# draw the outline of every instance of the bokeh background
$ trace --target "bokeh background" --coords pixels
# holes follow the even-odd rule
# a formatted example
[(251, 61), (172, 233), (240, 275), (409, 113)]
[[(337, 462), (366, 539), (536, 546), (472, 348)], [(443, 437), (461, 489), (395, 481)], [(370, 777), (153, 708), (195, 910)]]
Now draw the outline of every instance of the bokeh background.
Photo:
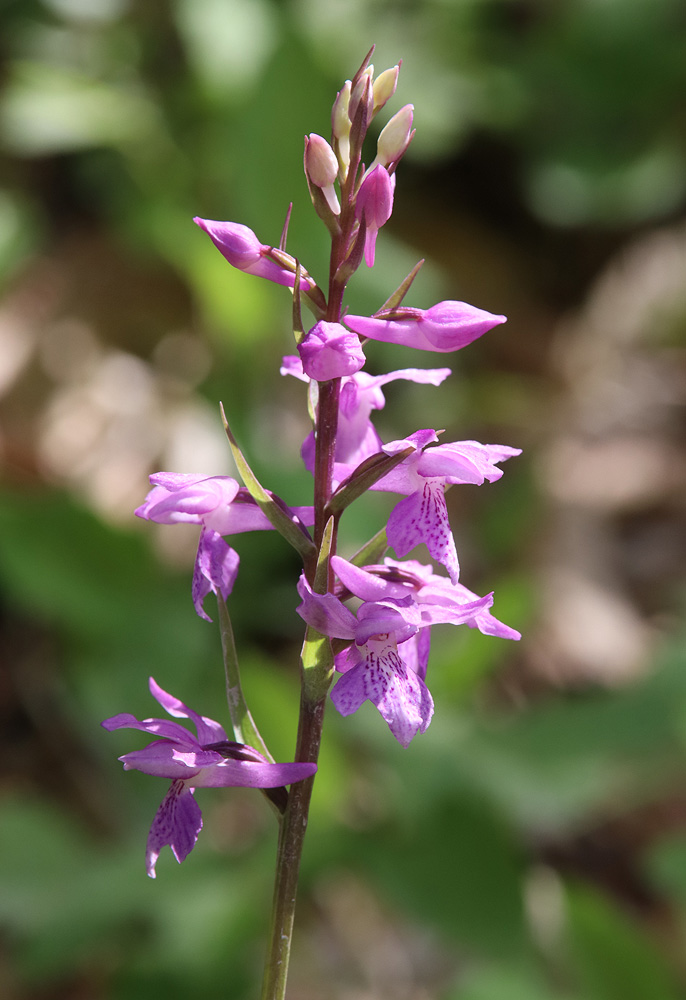
[[(328, 134), (331, 100), (374, 41), (377, 72), (404, 60), (393, 110), (413, 102), (417, 134), (399, 172), (395, 214), (379, 238), (376, 267), (355, 277), (347, 300), (354, 313), (376, 309), (421, 256), (427, 259), (409, 305), (459, 297), (510, 319), (450, 361), (454, 374), (440, 389), (395, 383), (377, 423), (392, 438), (426, 426), (446, 427), (448, 439), (473, 438), (523, 447), (498, 484), (454, 489), (448, 497), (466, 584), (480, 593), (496, 590), (496, 614), (525, 634), (519, 645), (457, 629), (436, 629), (429, 680), (438, 709), (429, 731), (403, 751), (370, 705), (346, 721), (330, 710), (306, 851), (289, 997), (308, 1000), (677, 1000), (686, 991), (686, 638), (684, 633), (686, 322), (686, 10), (682, 0), (144, 0), (5, 0), (0, 7), (0, 461), (0, 749), (0, 993), (9, 1000), (140, 1000), (256, 996), (267, 925), (275, 841), (273, 818), (262, 798), (239, 790), (198, 793), (206, 824), (196, 850), (181, 867), (164, 851), (155, 883), (144, 876), (143, 844), (165, 782), (119, 768), (117, 755), (142, 744), (133, 732), (106, 734), (98, 721), (120, 711), (155, 715), (147, 675), (206, 714), (226, 721), (218, 633), (193, 614), (189, 590), (196, 531), (162, 530), (131, 517), (153, 470), (233, 472), (217, 411), (220, 398), (259, 476), (292, 503), (306, 503), (309, 485), (296, 456), (307, 426), (302, 386), (277, 374), (280, 356), (291, 351), (288, 292), (231, 270), (191, 217), (239, 220), (277, 243), (289, 200), (294, 206), (288, 246), (321, 281), (326, 273), (326, 234), (310, 206), (301, 166), (304, 133)], [(250, 706), (278, 759), (289, 759), (294, 743), (300, 622), (294, 612), (296, 563), (278, 537), (239, 536), (242, 567), (231, 603)], [(378, 495), (346, 514), (343, 546), (349, 553), (377, 528), (393, 501)], [(370, 370), (445, 364), (446, 358), (371, 344)]]

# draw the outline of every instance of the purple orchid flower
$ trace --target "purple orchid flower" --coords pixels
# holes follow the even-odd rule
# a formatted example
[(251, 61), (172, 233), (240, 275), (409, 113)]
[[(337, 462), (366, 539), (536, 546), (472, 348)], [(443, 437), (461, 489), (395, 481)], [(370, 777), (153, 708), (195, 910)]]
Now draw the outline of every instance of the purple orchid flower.
[(125, 770), (135, 769), (147, 774), (171, 779), (171, 785), (158, 810), (149, 832), (146, 849), (147, 874), (152, 878), (156, 877), (155, 867), (162, 847), (168, 844), (180, 864), (195, 846), (202, 823), (201, 811), (194, 797), (196, 787), (232, 787), (277, 788), (302, 780), (313, 775), (318, 767), (312, 763), (271, 763), (253, 748), (230, 741), (220, 724), (189, 709), (183, 702), (164, 691), (151, 676), (149, 683), (151, 694), (171, 717), (190, 719), (196, 727), (197, 736), (178, 722), (152, 718), (139, 721), (132, 714), (122, 713), (102, 721), (102, 726), (109, 731), (124, 728), (137, 729), (155, 735), (156, 739), (142, 750), (130, 752), (120, 757)]
[(460, 614), (466, 606), (473, 609), (463, 623), (487, 635), (519, 641), (521, 633), (503, 623), (493, 616), (490, 610), (492, 603), (476, 594), (460, 583), (454, 583), (448, 578), (435, 572), (432, 566), (413, 560), (398, 561), (386, 556), (383, 564), (369, 565), (363, 568), (358, 567), (339, 556), (334, 556), (331, 561), (333, 569), (341, 582), (350, 593), (363, 600), (369, 601), (407, 597), (411, 594), (419, 605), (438, 605), (455, 608)]
[(359, 371), (364, 365), (366, 360), (357, 335), (352, 333), (339, 323), (319, 321), (308, 333), (299, 345), (298, 350), (305, 374), (315, 381), (325, 381), (351, 375)]
[(499, 479), (503, 473), (496, 464), (521, 453), (521, 449), (498, 445), (486, 445), (473, 441), (454, 442), (429, 448), (438, 438), (435, 431), (427, 429), (415, 432), (406, 439), (392, 442), (382, 447), (383, 452), (391, 455), (411, 445), (415, 446), (415, 451), (371, 488), (375, 490), (406, 494), (406, 498), (395, 506), (388, 520), (387, 533), (388, 542), (399, 556), (404, 556), (419, 543), (425, 543), (431, 556), (446, 567), (453, 583), (457, 584), (459, 577), (459, 563), (449, 520), (444, 494), (447, 486), (467, 483), (479, 485)]
[[(375, 376), (360, 371), (341, 380), (338, 427), (333, 478), (336, 487), (344, 480), (365, 460), (383, 449), (383, 444), (370, 419), (373, 410), (382, 410), (385, 405), (385, 398), (381, 387), (388, 383), (400, 379), (422, 384), (440, 385), (451, 372), (450, 368), (430, 369), (419, 369), (409, 368)], [(294, 356), (283, 357), (281, 372), (308, 381), (299, 358)], [(303, 461), (309, 472), (314, 473), (315, 440), (312, 432), (305, 440), (302, 450)]]
[[(275, 283), (293, 288), (295, 280), (296, 262), (293, 257), (277, 248), (262, 244), (254, 232), (246, 226), (238, 223), (208, 220), (197, 217), (192, 220), (209, 235), (213, 243), (229, 263), (240, 271), (262, 277)], [(305, 270), (301, 270), (300, 287), (303, 292), (308, 292), (315, 288), (315, 283)]]
[[(192, 523), (202, 526), (193, 574), (192, 597), (196, 613), (205, 620), (212, 621), (203, 608), (204, 599), (210, 591), (220, 595), (225, 601), (231, 592), (238, 572), (239, 556), (224, 540), (222, 536), (257, 530), (272, 530), (273, 526), (257, 505), (245, 488), (240, 487), (237, 481), (227, 476), (210, 477), (201, 475), (160, 472), (149, 476), (153, 487), (143, 504), (135, 510), (136, 516), (163, 524)], [(310, 526), (313, 522), (314, 516), (312, 507), (297, 507), (292, 509), (293, 517)]]
[(424, 681), (429, 653), (429, 627), (440, 623), (463, 624), (492, 605), (492, 594), (463, 603), (417, 599), (417, 593), (405, 585), (366, 574), (362, 580), (347, 573), (345, 560), (336, 557), (336, 572), (342, 571), (354, 594), (364, 599), (355, 616), (333, 593), (315, 594), (302, 575), (298, 588), (302, 601), (297, 611), (308, 624), (327, 636), (351, 641), (351, 645), (335, 657), (335, 667), (342, 675), (331, 692), (332, 702), (343, 716), (347, 716), (357, 710), (366, 699), (376, 706), (398, 742), (407, 747), (416, 734), (426, 730), (433, 714), (433, 701)]
[(345, 324), (359, 335), (375, 340), (388, 342), (434, 352), (448, 352), (461, 349), (494, 327), (506, 321), (506, 316), (492, 314), (463, 302), (448, 300), (439, 303), (426, 310), (399, 307), (388, 311), (382, 311), (371, 317), (348, 315), (344, 317)]
[(379, 164), (365, 174), (356, 197), (355, 210), (356, 218), (365, 220), (366, 228), (364, 253), (366, 265), (370, 267), (374, 266), (376, 240), (378, 235), (378, 231), (388, 220), (392, 213), (395, 182), (395, 176), (391, 176), (383, 165)]

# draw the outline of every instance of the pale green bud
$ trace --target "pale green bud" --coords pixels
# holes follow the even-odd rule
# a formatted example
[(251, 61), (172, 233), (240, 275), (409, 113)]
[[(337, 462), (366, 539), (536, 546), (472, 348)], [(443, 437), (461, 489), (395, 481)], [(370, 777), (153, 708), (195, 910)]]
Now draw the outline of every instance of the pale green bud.
[(412, 137), (413, 105), (409, 104), (399, 110), (389, 121), (380, 134), (377, 143), (377, 156), (376, 161), (386, 166), (400, 159), (406, 150)]
[(373, 87), (373, 112), (376, 113), (382, 108), (393, 95), (396, 89), (400, 66), (398, 63), (397, 65), (384, 71), (374, 80)]

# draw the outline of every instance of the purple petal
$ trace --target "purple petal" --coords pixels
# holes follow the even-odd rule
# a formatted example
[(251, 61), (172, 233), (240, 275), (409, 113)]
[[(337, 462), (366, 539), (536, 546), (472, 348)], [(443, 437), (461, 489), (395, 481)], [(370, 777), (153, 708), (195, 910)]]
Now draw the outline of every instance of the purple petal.
[(192, 789), (183, 780), (175, 780), (170, 787), (157, 812), (149, 833), (146, 850), (146, 864), (148, 876), (156, 878), (156, 863), (163, 846), (169, 845), (177, 861), (181, 863), (194, 847), (202, 826), (201, 811), (194, 798)]
[(269, 788), (292, 784), (312, 776), (317, 770), (317, 764), (300, 762), (274, 763), (261, 763), (243, 760), (223, 759), (218, 763), (202, 769), (193, 780), (194, 787), (236, 787)]
[(395, 642), (402, 641), (415, 632), (418, 624), (421, 620), (421, 613), (415, 604), (413, 598), (409, 596), (401, 601), (381, 603), (364, 603), (358, 610), (357, 623), (355, 631), (355, 639), (358, 645), (365, 643), (372, 637), (382, 634), (392, 634)]
[(521, 453), (521, 449), (498, 445), (484, 445), (474, 440), (448, 443), (425, 451), (418, 466), (419, 473), (428, 477), (443, 475), (448, 483), (460, 483), (467, 482), (480, 484), (487, 480), (491, 483), (502, 477), (503, 472), (495, 464)]
[(185, 741), (191, 746), (195, 744), (195, 737), (183, 726), (177, 723), (161, 719), (151, 718), (140, 721), (128, 713), (121, 713), (103, 721), (101, 724), (106, 730), (111, 731), (122, 728), (131, 728), (183, 743)]
[[(193, 522), (198, 524), (219, 507), (229, 506), (238, 492), (239, 486), (235, 479), (226, 476), (201, 478), (189, 477), (184, 485), (178, 484), (170, 491), (158, 484), (148, 495), (143, 505), (135, 510), (138, 516), (161, 523)], [(176, 481), (182, 478), (174, 474), (158, 474), (153, 478), (161, 480), (162, 476), (168, 479), (172, 475)]]
[(356, 566), (339, 556), (333, 556), (331, 560), (332, 567), (343, 584), (353, 594), (364, 601), (377, 601), (392, 597), (403, 597), (407, 595), (408, 589), (405, 584), (394, 582), (380, 577)]
[(387, 526), (387, 534), (388, 542), (399, 556), (405, 555), (418, 544), (425, 543), (432, 557), (446, 566), (452, 581), (456, 583), (459, 577), (459, 564), (453, 536), (450, 527), (443, 487), (440, 482), (425, 480), (422, 488), (397, 504), (391, 513)]
[(237, 552), (227, 544), (218, 533), (209, 529), (203, 529), (200, 536), (192, 582), (192, 597), (196, 613), (205, 620), (212, 621), (203, 608), (204, 599), (210, 591), (226, 600), (233, 588), (237, 575), (240, 561)]
[[(483, 634), (498, 637), (514, 640), (521, 640), (521, 633), (498, 620), (488, 609), (488, 607), (477, 611), (467, 622), (468, 626), (478, 628)], [(450, 588), (457, 593), (458, 598), (467, 601), (478, 599), (477, 595), (459, 583)]]
[(198, 773), (199, 768), (183, 761), (183, 755), (188, 754), (190, 759), (190, 755), (196, 751), (200, 752), (199, 746), (194, 747), (192, 743), (178, 743), (174, 741), (161, 740), (151, 743), (145, 748), (127, 753), (118, 759), (122, 761), (125, 770), (137, 770), (153, 776), (173, 779), (178, 778), (186, 779)]
[(313, 593), (305, 578), (301, 575), (298, 590), (303, 602), (296, 609), (297, 613), (311, 626), (323, 634), (333, 637), (351, 639), (355, 638), (356, 621), (355, 616), (343, 604), (337, 597), (330, 593), (321, 595)]
[(213, 720), (202, 716), (190, 709), (181, 701), (163, 690), (151, 676), (149, 682), (149, 689), (153, 696), (169, 715), (179, 718), (187, 718), (193, 721), (196, 727), (198, 736), (198, 742), (202, 745), (227, 740), (226, 732), (220, 724)]
[(430, 650), (430, 626), (421, 629), (406, 641), (399, 646), (399, 653), (406, 667), (416, 673), (421, 680), (425, 681)]

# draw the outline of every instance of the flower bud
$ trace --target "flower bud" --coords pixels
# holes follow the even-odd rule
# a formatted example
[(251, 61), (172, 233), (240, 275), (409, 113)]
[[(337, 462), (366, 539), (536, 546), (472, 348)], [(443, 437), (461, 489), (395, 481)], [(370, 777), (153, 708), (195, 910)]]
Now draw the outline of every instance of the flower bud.
[(358, 219), (364, 218), (366, 226), (365, 249), (365, 259), (367, 266), (372, 267), (374, 263), (376, 240), (379, 228), (386, 223), (392, 214), (393, 202), (394, 178), (390, 177), (384, 166), (379, 165), (367, 172), (358, 191), (356, 200), (355, 213)]
[(332, 131), (335, 138), (339, 140), (349, 137), (350, 129), (350, 118), (348, 113), (351, 94), (351, 81), (347, 80), (341, 90), (338, 94), (332, 108)]
[(340, 206), (333, 185), (338, 173), (338, 161), (332, 148), (324, 138), (312, 132), (306, 139), (305, 150), (305, 169), (310, 183), (321, 189), (332, 212), (337, 215), (340, 213)]
[(400, 68), (400, 64), (384, 71), (374, 80), (373, 87), (373, 113), (376, 114), (387, 102), (392, 97), (395, 92)]
[(412, 129), (413, 117), (413, 105), (409, 104), (399, 110), (389, 121), (380, 134), (377, 143), (377, 153), (376, 162), (386, 166), (396, 162), (404, 155), (414, 133)]
[(317, 381), (324, 381), (353, 374), (361, 369), (366, 361), (357, 335), (349, 331), (339, 323), (319, 321), (308, 333), (298, 347), (304, 371), (309, 377)]
[[(296, 266), (295, 258), (275, 248), (262, 244), (254, 232), (243, 224), (202, 219), (196, 216), (193, 221), (209, 235), (213, 243), (231, 265), (241, 271), (259, 276), (278, 284), (290, 287), (294, 286)], [(301, 279), (301, 291), (308, 292), (315, 288), (315, 283), (304, 270)]]
[(305, 164), (310, 181), (317, 186), (323, 188), (333, 183), (337, 176), (338, 170), (338, 164), (333, 150), (327, 141), (317, 134), (312, 133), (306, 141)]
[(369, 317), (346, 315), (344, 320), (347, 326), (359, 335), (373, 339), (436, 352), (448, 352), (461, 349), (497, 325), (505, 322), (505, 316), (493, 314), (460, 301), (445, 300), (426, 310), (401, 307)]
[(347, 79), (342, 90), (338, 93), (332, 109), (332, 132), (334, 140), (334, 145), (340, 167), (342, 180), (345, 181), (350, 163), (350, 135), (351, 123), (349, 115), (349, 107), (351, 91), (351, 81)]
[(369, 121), (373, 111), (373, 72), (374, 68), (371, 63), (360, 76), (352, 89), (350, 99), (348, 112), (351, 123), (354, 118), (361, 100), (366, 96), (368, 103), (368, 108), (366, 120)]

